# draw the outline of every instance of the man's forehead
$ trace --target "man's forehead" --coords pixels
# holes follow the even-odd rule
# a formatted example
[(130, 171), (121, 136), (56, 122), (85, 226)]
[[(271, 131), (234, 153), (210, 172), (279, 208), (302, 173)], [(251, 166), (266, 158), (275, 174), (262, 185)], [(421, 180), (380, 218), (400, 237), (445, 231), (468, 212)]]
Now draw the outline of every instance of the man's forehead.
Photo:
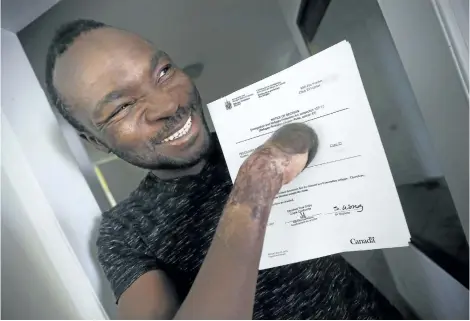
[(61, 95), (75, 103), (88, 105), (96, 102), (105, 91), (110, 90), (124, 82), (128, 83), (137, 78), (148, 63), (149, 58), (154, 50), (151, 44), (135, 34), (112, 28), (100, 28), (86, 33), (78, 37), (65, 53), (57, 59), (54, 71), (54, 84)]

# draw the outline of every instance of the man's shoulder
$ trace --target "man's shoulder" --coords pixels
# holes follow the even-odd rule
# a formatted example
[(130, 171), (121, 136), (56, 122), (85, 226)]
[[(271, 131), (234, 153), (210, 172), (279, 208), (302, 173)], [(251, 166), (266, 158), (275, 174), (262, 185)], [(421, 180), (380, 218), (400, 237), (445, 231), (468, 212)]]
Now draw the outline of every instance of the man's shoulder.
[(100, 237), (106, 234), (122, 234), (123, 229), (130, 228), (135, 220), (141, 215), (145, 204), (145, 194), (143, 191), (149, 187), (149, 176), (146, 176), (135, 190), (125, 199), (121, 201), (111, 208), (103, 213), (101, 217), (99, 236)]
[(102, 244), (114, 241), (125, 241), (128, 237), (134, 218), (137, 213), (133, 209), (135, 201), (129, 198), (128, 198), (102, 214), (101, 221), (100, 221), (98, 238), (96, 243), (99, 248)]
[(162, 187), (152, 174), (149, 173), (141, 182), (137, 188), (124, 200), (120, 202), (113, 207), (102, 214), (99, 232), (99, 237), (110, 235), (115, 235), (118, 237), (124, 237), (127, 231), (140, 224), (144, 217), (151, 218), (154, 224), (161, 223), (158, 219), (166, 209), (166, 199), (177, 197), (177, 195)]

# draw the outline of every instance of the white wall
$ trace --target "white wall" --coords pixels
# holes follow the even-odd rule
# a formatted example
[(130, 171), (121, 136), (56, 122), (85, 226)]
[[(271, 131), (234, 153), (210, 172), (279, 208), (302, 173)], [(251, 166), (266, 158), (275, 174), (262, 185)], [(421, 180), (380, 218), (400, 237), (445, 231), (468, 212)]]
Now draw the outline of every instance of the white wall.
[[(468, 96), (456, 66), (452, 51), (447, 40), (441, 23), (431, 0), (396, 0), (392, 1), (378, 0), (379, 4), (417, 101), (443, 173), (468, 241), (469, 215), (469, 191), (468, 154), (469, 142), (468, 121), (469, 117)], [(420, 317), (424, 319), (468, 319), (468, 289), (463, 288), (460, 284), (427, 258), (414, 247), (383, 251), (399, 291)]]
[[(64, 141), (62, 134), (44, 93), (40, 86), (18, 39), (15, 35), (2, 29), (2, 96), (1, 103), (3, 116), (9, 123), (30, 169), (45, 199), (53, 212), (58, 223), (93, 288), (110, 315), (114, 315), (115, 304), (108, 285), (103, 276), (97, 263), (95, 246), (96, 230), (101, 212), (91, 191)], [(16, 177), (9, 182), (16, 188), (20, 183), (24, 183), (23, 178)], [(30, 201), (35, 202), (35, 195), (26, 195), (23, 197), (31, 197)], [(6, 154), (3, 148), (2, 155)], [(9, 174), (10, 168), (5, 172)]]
[(421, 319), (440, 319), (449, 320), (460, 319), (464, 320), (469, 318), (469, 291), (461, 284), (415, 247), (411, 246), (406, 248), (384, 249), (383, 253), (388, 264), (397, 289), (404, 299), (410, 306), (415, 314)]
[(310, 46), (313, 54), (329, 47), (345, 39), (351, 43), (361, 76), (391, 169), (396, 185), (419, 182), (432, 177), (442, 176), (442, 173), (437, 162), (416, 100), (378, 4), (376, 0), (350, 1), (332, 0)]
[(469, 108), (468, 94), (463, 85), (447, 40), (440, 22), (431, 1), (427, 0), (399, 0), (389, 1), (379, 0), (380, 6), (417, 101), (442, 169), (468, 241), (469, 221)]
[[(468, 203), (468, 105), (464, 103), (459, 76), (430, 1), (426, 0), (380, 1), (367, 0), (355, 1), (332, 0), (311, 47), (312, 51), (319, 51), (343, 39), (351, 42), (368, 97), (370, 102), (396, 183), (401, 184), (420, 180), (434, 176), (443, 176), (449, 182), (460, 186), (461, 190), (453, 194), (454, 200)], [(468, 290), (422, 253), (413, 247), (382, 250), (397, 289), (419, 318), (430, 319), (468, 319)], [(468, 232), (468, 207), (463, 212), (462, 226)], [(398, 125), (396, 130), (390, 130), (392, 124)], [(452, 170), (451, 161), (457, 166)]]
[(1, 25), (3, 29), (16, 33), (28, 25), (32, 21), (56, 4), (60, 0), (38, 0), (34, 1), (26, 0), (2, 0), (1, 7)]
[(290, 31), (294, 42), (298, 49), (301, 57), (304, 59), (308, 58), (311, 54), (300, 30), (297, 23), (297, 20), (302, 2), (302, 0), (278, 0), (279, 4), (285, 20), (286, 24)]
[(80, 315), (63, 285), (55, 274), (55, 270), (46, 251), (37, 240), (38, 238), (34, 227), (28, 219), (28, 215), (13, 187), (8, 176), (2, 169), (2, 210), (2, 227), (1, 231), (2, 241), (1, 247), (2, 257), (1, 267), (2, 273), (2, 306), (1, 315), (2, 319), (57, 319), (61, 318), (68, 319), (76, 318)]
[(440, 21), (442, 27), (452, 55), (455, 60), (456, 66), (460, 73), (462, 84), (468, 94), (469, 88), (469, 7), (469, 0), (432, 0), (437, 16)]
[[(2, 319), (105, 319), (106, 315), (91, 284), (64, 234), (30, 166), (23, 149), (6, 116), (3, 112), (8, 102), (2, 102), (2, 149), (1, 180), (2, 198), (1, 202), (2, 222), (2, 263), (2, 273), (1, 277), (2, 289)], [(2, 30), (2, 42), (6, 38), (13, 39), (17, 37), (13, 34), (8, 34)]]

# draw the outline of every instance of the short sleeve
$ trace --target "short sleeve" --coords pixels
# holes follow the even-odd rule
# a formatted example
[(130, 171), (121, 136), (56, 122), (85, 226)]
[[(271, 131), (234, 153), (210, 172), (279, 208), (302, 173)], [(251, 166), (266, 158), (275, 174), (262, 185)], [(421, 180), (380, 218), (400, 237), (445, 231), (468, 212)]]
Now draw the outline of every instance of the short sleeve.
[(131, 233), (129, 228), (124, 227), (118, 220), (112, 220), (108, 217), (103, 219), (101, 223), (100, 232), (97, 242), (98, 252), (98, 260), (107, 278), (110, 283), (117, 302), (122, 294), (128, 288), (141, 276), (149, 271), (158, 269), (156, 258), (151, 256), (146, 246), (138, 236)]

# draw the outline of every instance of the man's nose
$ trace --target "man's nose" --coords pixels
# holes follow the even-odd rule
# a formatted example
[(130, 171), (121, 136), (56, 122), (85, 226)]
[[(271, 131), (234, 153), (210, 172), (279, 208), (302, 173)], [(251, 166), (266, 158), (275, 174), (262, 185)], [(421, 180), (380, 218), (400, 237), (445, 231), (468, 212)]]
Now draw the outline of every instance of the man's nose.
[(162, 90), (158, 90), (153, 93), (149, 95), (147, 101), (148, 105), (145, 112), (145, 116), (147, 121), (151, 122), (156, 121), (160, 119), (169, 117), (175, 114), (179, 106), (177, 100), (169, 93), (165, 92)]

